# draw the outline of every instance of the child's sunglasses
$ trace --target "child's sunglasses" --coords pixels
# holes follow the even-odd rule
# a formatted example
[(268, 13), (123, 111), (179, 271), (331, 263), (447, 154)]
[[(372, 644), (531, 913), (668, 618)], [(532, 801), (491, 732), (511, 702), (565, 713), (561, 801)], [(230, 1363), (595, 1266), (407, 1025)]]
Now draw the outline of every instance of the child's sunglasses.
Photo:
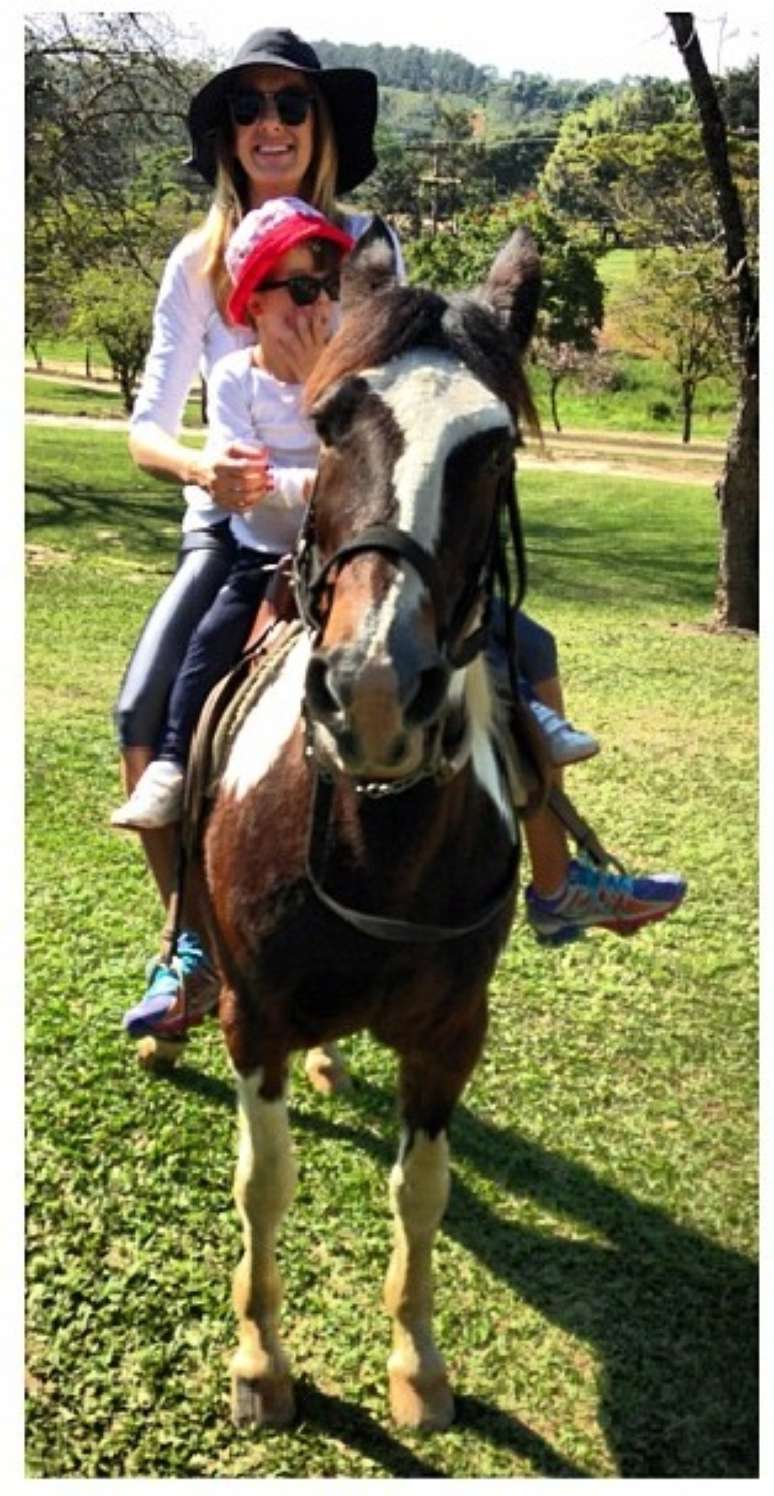
[(246, 87), (228, 95), (228, 102), (233, 122), (240, 126), (250, 125), (257, 120), (266, 118), (274, 107), (281, 123), (292, 126), (299, 126), (306, 120), (313, 103), (312, 93), (299, 88), (288, 87), (272, 92)]
[(286, 288), (296, 306), (306, 306), (314, 304), (324, 289), (331, 301), (338, 301), (340, 294), (340, 276), (338, 271), (317, 277), (307, 274), (296, 274), (283, 279), (263, 282), (258, 290)]

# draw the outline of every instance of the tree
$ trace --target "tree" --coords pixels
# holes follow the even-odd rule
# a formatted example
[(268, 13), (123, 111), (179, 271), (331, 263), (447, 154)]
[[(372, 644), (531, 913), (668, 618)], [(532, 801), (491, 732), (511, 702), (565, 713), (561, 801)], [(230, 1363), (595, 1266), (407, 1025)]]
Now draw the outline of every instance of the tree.
[[(34, 227), (36, 249), (69, 255), (75, 271), (84, 267), (84, 247), (80, 232), (83, 211), (90, 220), (89, 243), (99, 246), (100, 261), (115, 250), (123, 259), (143, 263), (136, 244), (147, 246), (147, 234), (156, 222), (156, 206), (150, 194), (141, 210), (135, 184), (148, 158), (167, 148), (179, 162), (175, 180), (183, 191), (182, 163), (186, 148), (185, 116), (190, 92), (202, 74), (202, 65), (181, 62), (173, 53), (179, 37), (159, 13), (43, 13), (30, 16), (25, 30), (26, 224)], [(196, 188), (192, 177), (187, 196), (206, 202), (206, 190)]]
[(614, 376), (608, 358), (595, 348), (583, 351), (572, 343), (560, 341), (553, 343), (544, 337), (538, 336), (533, 345), (533, 354), (536, 362), (546, 369), (549, 388), (549, 406), (555, 431), (561, 432), (562, 428), (559, 417), (558, 396), (560, 385), (569, 375), (579, 381), (585, 389), (597, 391), (609, 387)]
[(613, 302), (617, 320), (626, 332), (650, 352), (662, 358), (676, 373), (680, 384), (683, 419), (682, 441), (687, 444), (691, 438), (694, 401), (698, 385), (714, 374), (727, 371), (731, 363), (733, 344), (728, 293), (716, 251), (689, 250), (682, 252), (666, 249), (637, 255), (635, 279)]
[(74, 309), (69, 328), (76, 335), (101, 341), (120, 385), (125, 411), (131, 413), (137, 381), (142, 371), (150, 345), (154, 296), (153, 286), (136, 270), (111, 268), (106, 270), (92, 269), (85, 271), (73, 288), (72, 296)]
[(418, 205), (416, 164), (417, 158), (414, 152), (406, 151), (394, 131), (383, 124), (378, 124), (375, 136), (375, 148), (379, 164), (364, 184), (356, 189), (351, 196), (353, 202), (387, 217), (409, 215), (418, 224)]
[(488, 209), (475, 210), (461, 217), (454, 232), (446, 230), (434, 236), (423, 236), (408, 246), (407, 257), (411, 278), (441, 289), (471, 288), (482, 280), (495, 254), (519, 225), (529, 228), (537, 242), (542, 264), (542, 292), (534, 346), (536, 358), (548, 368), (552, 416), (556, 429), (560, 429), (556, 396), (561, 379), (575, 367), (587, 369), (596, 351), (596, 336), (603, 322), (604, 290), (596, 272), (594, 256), (583, 243), (576, 240), (535, 198), (525, 197)]
[(759, 298), (757, 277), (750, 262), (743, 213), (730, 165), (726, 127), (714, 84), (705, 63), (692, 12), (667, 13), (686, 66), (701, 123), (702, 140), (723, 234), (726, 273), (735, 298), (737, 355), (740, 375), (740, 388), (735, 425), (728, 444), (723, 475), (716, 487), (721, 526), (721, 541), (716, 598), (716, 617), (720, 626), (758, 629), (759, 449)]
[[(584, 113), (571, 116), (561, 126), (559, 139), (539, 179), (538, 190), (552, 211), (564, 220), (596, 226), (609, 223), (626, 242), (639, 246), (708, 244), (720, 233), (720, 224), (703, 157), (699, 126), (688, 102), (675, 102), (673, 118), (652, 122), (656, 110), (652, 101), (646, 110), (641, 89), (612, 98), (595, 100)], [(734, 139), (731, 157), (735, 178), (745, 195), (749, 224), (755, 223), (757, 204), (758, 148), (753, 140)], [(639, 121), (642, 107), (646, 128)]]

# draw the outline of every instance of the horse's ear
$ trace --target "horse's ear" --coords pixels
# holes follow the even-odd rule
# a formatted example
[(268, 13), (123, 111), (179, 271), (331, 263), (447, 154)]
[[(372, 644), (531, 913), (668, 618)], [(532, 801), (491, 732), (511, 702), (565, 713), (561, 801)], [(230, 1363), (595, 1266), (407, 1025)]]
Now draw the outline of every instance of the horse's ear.
[(375, 215), (366, 231), (358, 240), (342, 269), (341, 307), (345, 313), (364, 298), (394, 283), (397, 278), (397, 258), (394, 240), (384, 221)]
[(498, 253), (491, 267), (486, 281), (477, 294), (496, 314), (515, 340), (519, 355), (523, 354), (534, 332), (541, 289), (541, 263), (536, 243), (531, 233), (525, 227), (519, 227)]

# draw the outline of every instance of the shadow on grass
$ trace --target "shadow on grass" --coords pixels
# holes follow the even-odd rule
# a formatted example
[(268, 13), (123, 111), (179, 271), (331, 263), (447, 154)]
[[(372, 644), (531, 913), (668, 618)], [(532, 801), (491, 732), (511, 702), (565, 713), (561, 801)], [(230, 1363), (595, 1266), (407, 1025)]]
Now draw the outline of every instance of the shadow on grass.
[[(545, 598), (555, 594), (565, 603), (604, 604), (626, 597), (630, 607), (647, 608), (648, 603), (674, 602), (675, 607), (711, 605), (716, 565), (713, 545), (700, 543), (687, 531), (676, 510), (666, 540), (661, 523), (653, 534), (653, 511), (632, 500), (631, 518), (615, 509), (607, 521), (587, 526), (563, 512), (561, 523), (553, 524), (533, 514), (525, 526), (530, 572)], [(160, 527), (170, 525), (169, 495), (162, 484), (128, 490), (115, 485), (115, 468), (98, 483), (82, 482), (80, 468), (77, 482), (64, 474), (54, 482), (30, 474), (26, 489), (28, 513), (27, 524), (30, 535), (64, 528), (75, 537), (85, 532), (90, 543), (94, 527), (112, 526), (119, 530), (128, 556), (168, 555), (171, 568), (175, 559), (170, 541), (160, 535)]]
[(565, 603), (580, 602), (591, 604), (613, 599), (620, 607), (622, 582), (625, 578), (625, 595), (628, 606), (641, 608), (648, 600), (673, 602), (676, 608), (688, 605), (702, 606), (711, 603), (715, 579), (713, 558), (694, 546), (691, 551), (676, 544), (670, 556), (662, 537), (651, 538), (645, 531), (625, 551), (622, 547), (622, 531), (618, 527), (607, 535), (590, 529), (580, 533), (577, 527), (550, 526), (537, 521), (530, 524), (527, 549), (531, 572), (546, 598), (555, 593)]
[(50, 529), (65, 528), (72, 533), (84, 530), (88, 543), (93, 541), (93, 527), (98, 526), (102, 529), (113, 526), (120, 531), (126, 544), (128, 556), (159, 555), (160, 548), (170, 571), (174, 568), (176, 553), (175, 542), (160, 535), (160, 528), (174, 522), (174, 511), (170, 511), (167, 498), (162, 492), (157, 499), (151, 491), (146, 495), (105, 486), (98, 490), (86, 484), (63, 481), (54, 486), (31, 483), (26, 486), (27, 504), (26, 528), (30, 536), (37, 536)]
[[(442, 1228), (536, 1311), (591, 1347), (600, 1367), (599, 1419), (620, 1476), (631, 1478), (754, 1478), (757, 1473), (757, 1275), (754, 1263), (673, 1222), (662, 1210), (639, 1202), (597, 1178), (589, 1169), (524, 1139), (517, 1132), (482, 1121), (461, 1104), (452, 1123), (452, 1155), (465, 1159), (502, 1192), (530, 1199), (544, 1208), (605, 1238), (601, 1244), (505, 1222), (456, 1176)], [(366, 1113), (371, 1126), (384, 1125), (384, 1138), (356, 1123), (317, 1112), (294, 1110), (293, 1130), (341, 1142), (371, 1154), (388, 1171), (394, 1159), (394, 1097), (358, 1076), (341, 1111)], [(480, 1438), (525, 1455), (540, 1475), (583, 1475), (534, 1433), (491, 1403), (464, 1396), (457, 1399), (457, 1424), (475, 1428)], [(173, 1083), (231, 1107), (234, 1098), (227, 1083), (203, 1080), (191, 1069), (176, 1073)], [(350, 1438), (352, 1409), (343, 1404), (340, 1438)], [(385, 1455), (370, 1443), (358, 1446), (376, 1460)]]
[(303, 1376), (295, 1384), (297, 1403), (297, 1426), (300, 1432), (306, 1426), (328, 1438), (344, 1443), (378, 1465), (390, 1476), (409, 1478), (446, 1478), (445, 1473), (418, 1456), (360, 1407), (340, 1397), (322, 1392)]
[[(446, 1472), (433, 1466), (408, 1449), (397, 1434), (392, 1434), (355, 1404), (320, 1391), (304, 1378), (296, 1384), (300, 1425), (308, 1424), (327, 1436), (345, 1442), (393, 1476), (448, 1478)], [(536, 1433), (518, 1420), (499, 1412), (490, 1405), (472, 1397), (458, 1396), (455, 1400), (455, 1430), (468, 1429), (487, 1441), (528, 1458), (537, 1472), (546, 1477), (579, 1478), (587, 1473), (560, 1456)]]

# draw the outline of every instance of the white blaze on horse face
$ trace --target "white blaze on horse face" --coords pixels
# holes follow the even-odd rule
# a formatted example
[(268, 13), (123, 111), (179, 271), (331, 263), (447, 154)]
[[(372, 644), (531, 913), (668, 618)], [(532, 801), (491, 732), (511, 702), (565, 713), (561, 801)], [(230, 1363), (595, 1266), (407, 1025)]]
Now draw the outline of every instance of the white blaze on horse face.
[(383, 369), (365, 372), (363, 376), (389, 408), (406, 444), (394, 468), (393, 481), (400, 508), (396, 523), (432, 553), (440, 534), (444, 474), (447, 460), (456, 447), (477, 434), (498, 428), (513, 434), (514, 424), (506, 405), (482, 384), (460, 359), (439, 350), (418, 349), (387, 364)]
[(239, 799), (246, 795), (279, 758), (293, 733), (298, 721), (304, 694), (306, 672), (311, 650), (311, 643), (306, 635), (302, 635), (284, 663), (277, 677), (265, 690), (246, 718), (237, 735), (222, 778), (222, 785)]
[[(440, 350), (417, 349), (377, 370), (364, 371), (363, 376), (389, 409), (404, 438), (404, 448), (391, 474), (399, 508), (394, 522), (433, 555), (441, 532), (444, 480), (447, 462), (456, 448), (475, 435), (497, 428), (512, 434), (515, 424), (505, 404), (483, 385), (458, 357)], [(394, 617), (418, 606), (425, 586), (412, 567), (400, 567), (381, 613), (382, 625), (374, 642), (379, 648)]]

